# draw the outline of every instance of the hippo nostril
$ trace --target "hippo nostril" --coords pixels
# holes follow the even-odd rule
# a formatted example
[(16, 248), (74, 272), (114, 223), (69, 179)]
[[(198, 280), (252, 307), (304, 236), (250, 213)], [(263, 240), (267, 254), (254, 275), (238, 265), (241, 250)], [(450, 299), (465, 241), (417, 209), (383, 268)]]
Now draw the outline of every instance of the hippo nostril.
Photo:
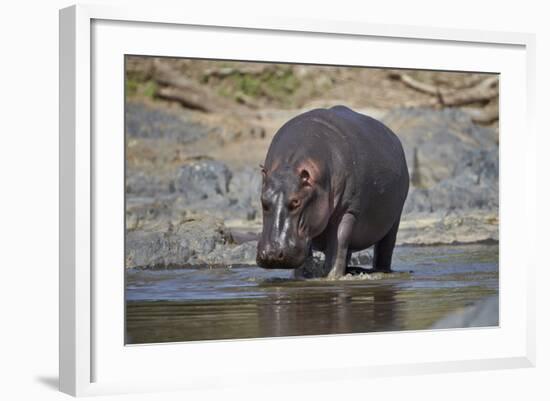
[(277, 258), (280, 260), (282, 260), (284, 256), (283, 250), (280, 250), (277, 255)]

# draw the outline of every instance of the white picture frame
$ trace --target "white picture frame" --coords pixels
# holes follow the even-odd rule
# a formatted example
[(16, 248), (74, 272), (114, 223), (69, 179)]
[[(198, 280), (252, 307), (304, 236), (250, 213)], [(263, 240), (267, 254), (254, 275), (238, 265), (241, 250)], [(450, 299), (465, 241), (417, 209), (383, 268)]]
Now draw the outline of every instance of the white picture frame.
[[(364, 22), (281, 19), (244, 16), (239, 20), (160, 9), (78, 5), (60, 10), (60, 390), (69, 394), (84, 395), (193, 389), (245, 385), (250, 379), (259, 384), (276, 379), (280, 383), (297, 381), (412, 374), (535, 366), (534, 315), (534, 252), (519, 252), (535, 246), (516, 232), (518, 228), (535, 232), (535, 134), (532, 128), (532, 113), (534, 109), (534, 36), (529, 34), (369, 24)], [(473, 70), (501, 73), (500, 215), (501, 325), (497, 328), (243, 340), (138, 346), (126, 347), (120, 335), (124, 297), (120, 282), (124, 272), (120, 255), (124, 231), (119, 229), (123, 187), (121, 183), (123, 127), (120, 123), (123, 111), (120, 56), (126, 53), (177, 56), (250, 59), (254, 47), (256, 60), (318, 62), (347, 64), (389, 67)], [(355, 346), (369, 336), (379, 343), (390, 340), (397, 344), (391, 356), (370, 348), (365, 354)], [(178, 45), (179, 35), (191, 35), (202, 44), (195, 48)], [(353, 50), (362, 47), (380, 50), (366, 62), (362, 53), (354, 57)], [(118, 130), (121, 135), (97, 136), (93, 133)], [(406, 58), (409, 48), (426, 57)], [(224, 35), (224, 47), (214, 50), (219, 35)], [(287, 365), (289, 353), (297, 358), (292, 367)], [(112, 270), (103, 269), (107, 262), (116, 265)], [(334, 50), (325, 56), (320, 47)], [(317, 357), (320, 345), (323, 349), (323, 358)]]

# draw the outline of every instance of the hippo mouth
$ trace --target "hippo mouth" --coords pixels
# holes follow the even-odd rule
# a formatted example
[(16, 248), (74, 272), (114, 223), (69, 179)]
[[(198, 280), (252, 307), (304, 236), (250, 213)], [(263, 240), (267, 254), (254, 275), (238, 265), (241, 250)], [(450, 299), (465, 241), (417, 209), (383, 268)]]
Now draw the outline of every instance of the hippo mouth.
[(266, 260), (263, 260), (259, 258), (257, 258), (257, 262), (258, 266), (259, 266), (266, 269), (294, 269), (300, 266), (295, 266), (288, 263), (284, 261)]
[(273, 258), (267, 258), (263, 257), (259, 254), (257, 254), (256, 262), (260, 267), (268, 269), (294, 269), (300, 267), (305, 261), (306, 257), (287, 257), (283, 259)]
[(264, 253), (260, 251), (257, 252), (256, 261), (258, 266), (267, 269), (295, 269), (301, 267), (305, 262), (308, 256), (311, 252), (311, 241), (307, 241), (306, 246), (302, 249), (306, 249), (305, 253), (301, 251), (296, 252), (296, 251), (284, 254), (284, 256), (278, 257), (273, 255), (269, 256)]

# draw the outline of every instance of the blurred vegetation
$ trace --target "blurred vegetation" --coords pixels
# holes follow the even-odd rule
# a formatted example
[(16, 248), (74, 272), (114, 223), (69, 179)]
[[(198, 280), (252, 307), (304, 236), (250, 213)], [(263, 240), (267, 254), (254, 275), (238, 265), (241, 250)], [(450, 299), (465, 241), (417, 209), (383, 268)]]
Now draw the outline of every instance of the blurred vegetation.
[(127, 77), (125, 81), (125, 85), (126, 95), (132, 97), (137, 97), (135, 96), (150, 98), (154, 98), (156, 94), (158, 88), (158, 84), (152, 79), (141, 81), (133, 77)]
[[(476, 94), (475, 89), (492, 75), (487, 74), (421, 70), (413, 70), (271, 63), (192, 59), (162, 58), (139, 56), (126, 56), (126, 94), (130, 97), (180, 103), (181, 106), (209, 113), (216, 112), (230, 112), (235, 108), (244, 107), (250, 109), (270, 108), (279, 109), (294, 109), (308, 107), (324, 107), (338, 103), (342, 103), (354, 108), (373, 108), (387, 110), (402, 107), (419, 107), (438, 108), (455, 106), (480, 109), (471, 114), (481, 123), (494, 123), (498, 118), (498, 87), (490, 97), (479, 96), (486, 88), (480, 87)], [(466, 100), (449, 104), (444, 102), (441, 94), (453, 97), (454, 93), (465, 96)]]
[[(300, 86), (300, 82), (293, 71), (289, 68), (267, 70), (255, 75), (241, 72), (236, 70), (230, 74), (218, 83), (218, 93), (223, 96), (234, 99), (238, 101), (244, 96), (254, 99), (265, 97), (285, 105), (290, 106), (289, 96), (295, 93)], [(206, 83), (212, 80), (207, 76), (202, 80)]]

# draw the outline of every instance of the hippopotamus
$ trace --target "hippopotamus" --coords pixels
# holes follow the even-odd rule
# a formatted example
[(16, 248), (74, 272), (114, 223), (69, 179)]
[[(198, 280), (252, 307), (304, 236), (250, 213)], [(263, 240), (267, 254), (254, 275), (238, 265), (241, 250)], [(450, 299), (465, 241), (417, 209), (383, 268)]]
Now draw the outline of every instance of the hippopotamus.
[(409, 189), (409, 175), (404, 152), (400, 140), (389, 128), (379, 121), (340, 105), (326, 109), (315, 109), (296, 116), (284, 124), (275, 134), (269, 147), (264, 164), (260, 165), (262, 173), (261, 203), (263, 212), (263, 229), (257, 245), (257, 265), (270, 269), (296, 269), (303, 265), (315, 249), (325, 254), (323, 274), (331, 278), (338, 278), (346, 273), (352, 252), (374, 247), (373, 270), (390, 272), (393, 252), (403, 207)]

